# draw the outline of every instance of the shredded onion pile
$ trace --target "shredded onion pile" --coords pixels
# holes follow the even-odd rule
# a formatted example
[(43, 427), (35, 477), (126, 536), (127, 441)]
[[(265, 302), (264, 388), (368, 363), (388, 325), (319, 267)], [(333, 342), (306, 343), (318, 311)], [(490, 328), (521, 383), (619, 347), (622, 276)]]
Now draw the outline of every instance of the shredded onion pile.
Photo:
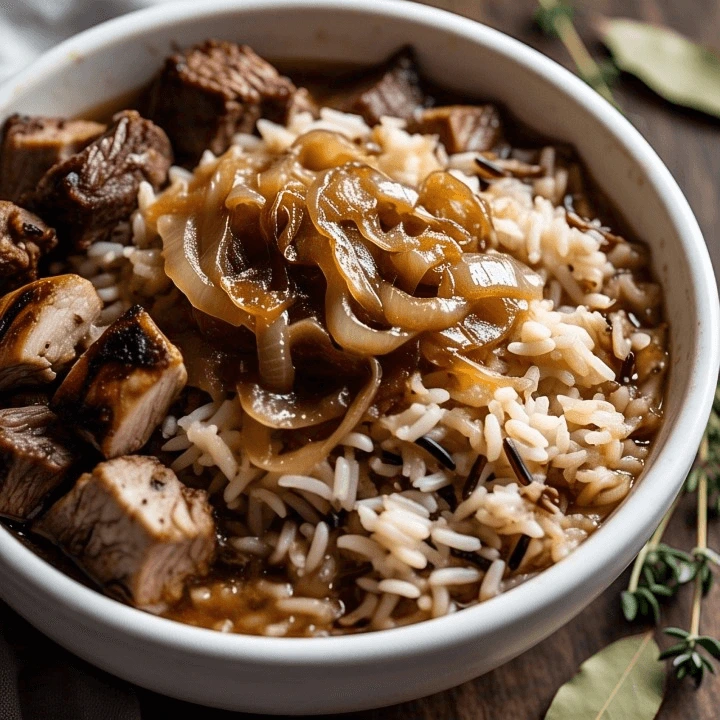
[[(232, 148), (220, 157), (197, 168), (190, 182), (175, 182), (149, 209), (145, 220), (162, 237), (166, 273), (196, 310), (231, 326), (247, 328), (255, 337), (257, 367), (239, 378), (237, 390), (245, 414), (244, 441), (251, 462), (271, 472), (305, 472), (324, 457), (374, 406), (384, 369), (386, 381), (403, 370), (397, 357), (434, 366), (446, 387), (470, 404), (480, 403), (484, 393), (519, 380), (496, 375), (485, 366), (484, 358), (504, 339), (532, 300), (542, 296), (542, 280), (525, 265), (493, 249), (496, 245), (488, 204), (464, 183), (446, 171), (431, 172), (417, 189), (400, 184), (378, 170), (373, 150), (328, 130), (314, 130), (298, 138), (283, 155)], [(323, 365), (324, 376), (307, 379)]]

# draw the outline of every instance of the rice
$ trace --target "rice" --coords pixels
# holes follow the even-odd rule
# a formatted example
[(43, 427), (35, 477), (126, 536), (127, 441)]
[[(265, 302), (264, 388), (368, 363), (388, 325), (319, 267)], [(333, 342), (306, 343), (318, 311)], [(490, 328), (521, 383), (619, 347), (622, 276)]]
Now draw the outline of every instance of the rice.
[(305, 491), (311, 494), (316, 495), (326, 500), (332, 500), (332, 490), (322, 481), (308, 476), (286, 475), (278, 479), (278, 484), (280, 487), (291, 488)]
[[(451, 613), (468, 603), (490, 599), (565, 557), (593, 532), (599, 521), (626, 496), (642, 469), (649, 450), (643, 439), (657, 428), (663, 372), (648, 373), (642, 384), (620, 383), (617, 368), (633, 354), (640, 370), (667, 345), (660, 317), (661, 291), (647, 276), (647, 255), (630, 242), (607, 243), (600, 221), (574, 222), (561, 204), (570, 180), (555, 148), (545, 148), (536, 159), (543, 175), (526, 180), (511, 176), (481, 184), (476, 153), (447, 154), (435, 137), (409, 134), (403, 121), (386, 117), (373, 129), (358, 116), (323, 108), (316, 120), (308, 113), (296, 113), (286, 127), (263, 119), (256, 124), (259, 136), (237, 135), (230, 153), (282, 154), (301, 136), (313, 130), (331, 130), (372, 151), (368, 162), (394, 180), (416, 188), (431, 172), (445, 168), (489, 203), (497, 242), (488, 252), (505, 252), (530, 266), (544, 281), (543, 298), (528, 302), (522, 316), (487, 362), (495, 383), (480, 389), (451, 384), (444, 369), (412, 373), (390, 411), (363, 417), (315, 467), (302, 474), (268, 471), (252, 463), (243, 445), (245, 415), (234, 393), (167, 417), (162, 426), (163, 451), (174, 455), (173, 470), (210, 480), (216, 501), (238, 518), (227, 544), (246, 561), (287, 573), (287, 583), (248, 579), (233, 592), (254, 598), (266, 609), (231, 615), (234, 630), (275, 636), (386, 628)], [(118, 242), (95, 243), (86, 258), (71, 259), (75, 269), (91, 279), (105, 303), (108, 322), (135, 301), (172, 305), (179, 297), (164, 273), (161, 241), (147, 217), (156, 197), (145, 183), (140, 189), (139, 208)], [(344, 607), (329, 590), (339, 568), (360, 573), (347, 582), (351, 603)], [(502, 447), (505, 439), (512, 440), (532, 482), (519, 482)], [(194, 604), (216, 601), (223, 587), (201, 586), (190, 591)], [(518, 572), (508, 569), (510, 553), (522, 535), (530, 539)], [(452, 460), (454, 471), (420, 446), (432, 439)], [(174, 187), (188, 186), (193, 174), (173, 167), (169, 178)], [(466, 476), (481, 455), (487, 461), (465, 494)], [(219, 159), (206, 152), (199, 166), (211, 170)], [(658, 319), (641, 327), (632, 322), (632, 313)], [(516, 160), (511, 157), (493, 160), (509, 169)]]

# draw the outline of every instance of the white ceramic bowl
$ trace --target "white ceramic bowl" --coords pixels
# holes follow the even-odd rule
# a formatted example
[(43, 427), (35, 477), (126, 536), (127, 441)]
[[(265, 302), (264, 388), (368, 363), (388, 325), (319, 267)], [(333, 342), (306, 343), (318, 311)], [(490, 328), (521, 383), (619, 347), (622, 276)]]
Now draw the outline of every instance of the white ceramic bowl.
[(618, 113), (572, 74), (524, 45), (480, 24), (412, 3), (387, 0), (211, 0), (207, 2), (163, 5), (106, 23), (59, 45), (0, 90), (0, 118), (14, 111), (54, 115), (75, 115), (139, 86), (154, 73), (173, 44), (186, 45), (211, 37), (243, 41), (268, 57), (377, 62), (404, 43), (416, 46), (424, 71), (435, 81), (473, 96), (500, 100), (521, 120), (551, 136), (575, 143), (597, 181), (652, 249), (655, 269), (664, 286), (671, 329), (672, 359), (664, 425), (645, 476), (607, 524), (565, 560), (507, 594), (453, 615), (396, 630), (327, 639), (282, 639), (227, 635), (182, 625), (131, 609), (76, 583), (34, 555), (3, 530), (0, 534), (0, 595), (35, 626), (72, 651), (114, 674), (168, 695), (223, 708), (272, 713), (340, 712), (391, 704), (448, 688), (495, 668), (543, 639), (569, 620), (611, 583), (633, 558), (675, 496), (692, 460), (708, 414), (718, 370), (718, 331), (720, 324), (716, 286), (704, 241), (689, 206), (666, 168), (638, 132)]

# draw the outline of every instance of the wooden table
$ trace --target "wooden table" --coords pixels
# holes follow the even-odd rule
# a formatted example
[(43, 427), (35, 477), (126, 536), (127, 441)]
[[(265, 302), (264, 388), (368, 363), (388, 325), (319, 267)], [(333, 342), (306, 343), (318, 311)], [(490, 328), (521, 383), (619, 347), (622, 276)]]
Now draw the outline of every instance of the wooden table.
[[(643, 628), (629, 626), (622, 617), (617, 597), (627, 583), (627, 573), (574, 620), (538, 646), (499, 669), (455, 689), (403, 705), (346, 716), (354, 720), (536, 720), (542, 718), (557, 688), (577, 671), (579, 664), (611, 641)], [(720, 223), (720, 123), (697, 113), (678, 110), (658, 99), (638, 82), (624, 76), (617, 86), (616, 94), (629, 118), (663, 158), (690, 201), (710, 246), (717, 274), (720, 270), (720, 244), (714, 232)], [(600, 52), (592, 26), (594, 17), (601, 13), (610, 16), (630, 16), (667, 25), (708, 44), (715, 43), (720, 32), (720, 3), (712, 0), (585, 0), (576, 2), (578, 27), (592, 52)], [(484, 22), (526, 42), (566, 66), (572, 66), (560, 42), (546, 38), (532, 28), (535, 0), (430, 0), (431, 4)], [(708, 677), (700, 690), (695, 691), (689, 683), (671, 685), (659, 717), (665, 720), (713, 720), (720, 716), (720, 679)], [(679, 511), (666, 537), (670, 543), (690, 550), (694, 545), (694, 503), (688, 502)], [(715, 588), (705, 603), (701, 632), (720, 638), (720, 590)], [(664, 624), (685, 627), (689, 625), (690, 591), (663, 612)], [(149, 718), (160, 718), (183, 706), (149, 694), (142, 699)], [(257, 716), (202, 712), (203, 720), (251, 719)], [(711, 546), (720, 547), (720, 520), (711, 528)]]
[[(627, 581), (627, 573), (575, 619), (538, 646), (504, 666), (472, 682), (446, 692), (394, 707), (349, 715), (350, 720), (541, 720), (557, 688), (576, 672), (579, 664), (611, 641), (644, 628), (627, 626), (621, 615), (618, 598)], [(720, 123), (693, 112), (680, 111), (660, 101), (636, 81), (624, 77), (617, 87), (617, 96), (631, 121), (655, 147), (681, 185), (695, 211), (711, 248), (716, 271), (720, 271), (720, 246), (714, 232), (720, 220), (717, 200), (720, 195)], [(577, 0), (577, 26), (593, 51), (599, 51), (592, 28), (593, 13), (627, 15), (665, 24), (708, 44), (715, 42), (720, 31), (720, 4), (713, 0)], [(431, 0), (430, 4), (485, 22), (522, 40), (568, 66), (568, 57), (559, 42), (543, 37), (531, 27), (536, 0)], [(713, 720), (720, 716), (720, 679), (708, 678), (701, 690), (696, 691), (688, 684), (672, 683), (659, 717), (665, 720)], [(137, 690), (144, 720), (162, 720), (188, 710), (204, 720), (256, 720), (261, 717), (199, 709), (145, 691)], [(115, 687), (118, 698), (133, 693), (47, 643), (47, 663), (56, 662), (66, 666), (63, 682), (89, 674), (106, 687)], [(689, 550), (695, 545), (693, 498), (687, 498), (668, 531), (667, 542)], [(720, 638), (720, 590), (715, 588), (706, 602), (700, 631)], [(678, 602), (663, 611), (664, 625), (689, 626), (690, 594), (688, 587)], [(710, 546), (720, 547), (720, 519), (713, 524), (710, 535)], [(33, 631), (16, 618), (18, 634), (30, 637)], [(107, 707), (109, 695), (97, 695)]]

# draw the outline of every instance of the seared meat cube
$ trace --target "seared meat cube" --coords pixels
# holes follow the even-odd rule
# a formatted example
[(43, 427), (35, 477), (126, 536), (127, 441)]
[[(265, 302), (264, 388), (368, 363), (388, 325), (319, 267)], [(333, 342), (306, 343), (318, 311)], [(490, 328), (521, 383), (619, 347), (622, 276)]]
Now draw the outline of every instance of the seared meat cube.
[(107, 236), (119, 221), (127, 218), (137, 205), (137, 192), (142, 180), (148, 181), (156, 190), (165, 183), (172, 158), (172, 151), (167, 137), (161, 129), (134, 111), (124, 111), (115, 115), (111, 127), (82, 151), (55, 165), (41, 179), (36, 189), (23, 198), (22, 202), (56, 228), (61, 242), (82, 249)]
[(183, 53), (176, 53), (167, 58), (165, 66), (149, 92), (147, 115), (168, 133), (179, 160), (193, 166), (206, 148), (219, 155), (227, 149), (234, 134), (240, 132), (252, 133), (259, 117), (280, 120), (284, 118), (288, 105), (296, 92), (295, 85), (248, 47), (225, 41), (209, 40)]
[(400, 50), (378, 69), (371, 73), (342, 104), (344, 110), (361, 115), (369, 125), (376, 125), (382, 116), (390, 116), (410, 120), (415, 112), (425, 104), (426, 98), (421, 85), (414, 52), (410, 47)]
[(0, 147), (0, 198), (16, 201), (26, 192), (35, 188), (42, 177), (53, 165), (66, 160), (72, 155), (80, 151), (105, 131), (105, 125), (87, 120), (68, 120), (57, 118), (23, 116), (15, 114), (7, 119), (2, 129), (2, 143)]
[(493, 105), (473, 106), (463, 106), (455, 105), (428, 109), (424, 110), (417, 121), (410, 124), (410, 131), (426, 134), (436, 134), (450, 154), (468, 151), (483, 152), (493, 149), (502, 138), (501, 118), (497, 107)]
[(101, 463), (90, 473), (83, 474), (70, 492), (56, 503), (35, 525), (34, 530), (58, 543), (84, 570), (110, 593), (128, 601), (138, 607), (158, 611), (180, 599), (185, 583), (191, 576), (207, 574), (215, 549), (215, 526), (205, 492), (184, 487), (173, 472), (153, 457), (127, 456)]
[(55, 424), (56, 416), (44, 405), (0, 409), (0, 514), (23, 520), (28, 518), (37, 510), (48, 493), (61, 483), (75, 458)]
[(54, 248), (58, 242), (54, 230), (48, 227), (40, 218), (10, 202), (0, 200), (0, 296), (38, 278), (37, 268), (40, 257)]
[(26, 385), (52, 382), (59, 371), (65, 368), (76, 356), (76, 346), (86, 335), (102, 308), (102, 303), (91, 283), (77, 275), (70, 274), (39, 279), (12, 292), (0, 300), (0, 390)]
[(140, 306), (134, 306), (110, 326), (105, 331), (76, 362), (55, 394), (51, 406), (109, 459), (136, 451), (145, 444), (156, 427), (165, 417), (170, 406), (186, 383), (187, 375), (180, 351), (169, 342), (150, 317)]
[(319, 107), (312, 95), (307, 89), (300, 87), (293, 95), (288, 104), (284, 121), (286, 123), (290, 123), (299, 113), (309, 113), (316, 118), (319, 116)]

